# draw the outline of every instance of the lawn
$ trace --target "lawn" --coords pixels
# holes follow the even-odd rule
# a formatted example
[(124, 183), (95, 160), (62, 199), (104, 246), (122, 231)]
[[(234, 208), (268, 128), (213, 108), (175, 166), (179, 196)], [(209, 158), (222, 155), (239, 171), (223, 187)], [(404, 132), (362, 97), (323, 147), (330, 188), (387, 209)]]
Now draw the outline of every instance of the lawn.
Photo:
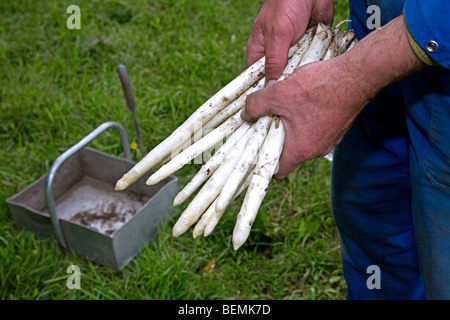
[[(136, 111), (146, 151), (158, 144), (186, 119), (195, 109), (245, 69), (245, 46), (255, 17), (262, 1), (215, 0), (111, 1), (41, 1), (0, 1), (0, 202), (0, 299), (288, 299), (344, 299), (346, 287), (341, 268), (338, 233), (332, 217), (330, 205), (330, 163), (324, 159), (316, 159), (303, 164), (285, 180), (272, 182), (247, 241), (237, 252), (232, 249), (231, 236), (242, 196), (233, 202), (211, 236), (193, 239), (190, 232), (176, 238), (172, 237), (171, 229), (185, 205), (175, 209), (178, 214), (161, 225), (159, 233), (122, 271), (116, 272), (61, 249), (56, 239), (37, 236), (26, 230), (17, 230), (5, 200), (46, 173), (56, 158), (103, 122), (116, 120), (126, 128), (131, 142), (136, 140), (131, 114), (126, 106), (116, 69), (120, 63), (126, 64), (136, 100)], [(114, 131), (104, 133), (89, 146), (112, 155), (123, 157), (119, 140)], [(77, 4), (81, 10), (81, 29), (67, 29), (67, 6)], [(81, 273), (81, 288), (71, 290), (65, 285), (69, 275), (66, 271), (70, 264), (79, 266)], [(194, 164), (186, 166), (176, 174), (182, 187), (200, 167)], [(346, 1), (336, 1), (337, 15), (335, 23), (347, 16)], [(134, 161), (139, 159), (139, 150), (132, 150)], [(213, 260), (215, 268), (207, 268)]]

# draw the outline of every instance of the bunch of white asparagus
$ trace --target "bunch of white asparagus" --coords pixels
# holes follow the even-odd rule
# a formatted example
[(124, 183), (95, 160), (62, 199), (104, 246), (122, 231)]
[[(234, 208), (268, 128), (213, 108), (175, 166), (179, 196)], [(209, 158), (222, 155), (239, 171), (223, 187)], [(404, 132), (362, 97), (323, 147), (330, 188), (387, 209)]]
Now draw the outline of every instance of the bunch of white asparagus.
[[(246, 96), (264, 87), (265, 80), (264, 73), (265, 58), (263, 57), (252, 65), (198, 108), (190, 117), (167, 138), (153, 149), (116, 183), (116, 190), (123, 190), (154, 168), (159, 168), (147, 179), (147, 185), (153, 185), (166, 178), (203, 153), (226, 140), (214, 154), (174, 199), (174, 205), (180, 205), (201, 187), (173, 227), (173, 236), (180, 236), (196, 223), (193, 233), (194, 238), (200, 235), (208, 236), (216, 226), (230, 202), (248, 188), (240, 210), (232, 237), (233, 246), (236, 251), (247, 239), (260, 206), (267, 192), (270, 181), (278, 169), (278, 162), (284, 145), (285, 133), (283, 125), (279, 117), (275, 116), (262, 117), (252, 124), (244, 122), (241, 118), (240, 113), (245, 104)], [(342, 53), (355, 36), (352, 30), (344, 31), (334, 28), (319, 24), (307, 31), (301, 39), (290, 48), (288, 63), (278, 81), (282, 81), (297, 68), (311, 62), (332, 58)], [(191, 139), (198, 136), (202, 138), (190, 145)]]

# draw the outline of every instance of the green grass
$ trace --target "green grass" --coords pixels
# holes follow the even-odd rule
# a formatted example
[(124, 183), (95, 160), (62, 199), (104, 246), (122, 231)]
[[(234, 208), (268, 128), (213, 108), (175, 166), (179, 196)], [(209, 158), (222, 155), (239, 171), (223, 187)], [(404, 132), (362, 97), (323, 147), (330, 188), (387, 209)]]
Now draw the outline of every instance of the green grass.
[[(186, 119), (197, 107), (241, 72), (245, 66), (245, 48), (254, 18), (262, 1), (201, 0), (127, 1), (0, 1), (0, 179), (0, 299), (344, 299), (346, 287), (341, 270), (338, 235), (331, 213), (329, 196), (330, 178), (330, 163), (323, 159), (312, 160), (302, 165), (285, 180), (272, 182), (246, 244), (236, 252), (232, 248), (231, 235), (242, 198), (235, 200), (210, 237), (193, 239), (189, 233), (177, 238), (172, 237), (171, 232), (176, 216), (162, 224), (159, 235), (140, 252), (122, 272), (115, 272), (61, 249), (55, 239), (38, 237), (29, 231), (17, 229), (5, 200), (48, 172), (53, 160), (104, 121), (118, 121), (127, 129), (131, 140), (135, 139), (131, 115), (126, 107), (116, 71), (117, 64), (124, 63), (127, 67), (137, 104), (136, 110), (146, 150), (150, 150)], [(112, 131), (101, 135), (90, 146), (110, 154), (123, 156), (117, 135)], [(75, 3), (81, 7), (81, 30), (66, 29), (66, 7)], [(79, 265), (82, 274), (80, 291), (66, 288), (67, 267), (72, 264)], [(177, 172), (182, 187), (198, 169), (198, 165), (190, 165)], [(337, 21), (345, 18), (348, 10), (345, 1), (336, 1)], [(213, 258), (216, 264), (212, 273), (205, 273), (204, 268)], [(139, 155), (133, 150), (133, 156), (136, 161)]]

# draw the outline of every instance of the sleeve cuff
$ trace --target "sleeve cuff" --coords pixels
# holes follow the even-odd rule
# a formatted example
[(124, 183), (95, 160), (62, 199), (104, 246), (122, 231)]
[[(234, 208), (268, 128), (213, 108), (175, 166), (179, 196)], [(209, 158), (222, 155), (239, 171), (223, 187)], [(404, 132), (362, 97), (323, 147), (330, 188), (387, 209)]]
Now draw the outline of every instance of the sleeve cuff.
[(411, 34), (411, 33), (404, 19), (405, 25), (405, 27), (409, 42), (413, 51), (420, 60), (427, 65), (432, 66), (439, 66), (439, 64), (431, 58), (428, 55), (420, 46)]
[(417, 54), (427, 60), (426, 56), (446, 69), (450, 69), (450, 35), (448, 25), (450, 10), (450, 0), (437, 0), (433, 1), (419, 0), (406, 0), (403, 9), (403, 16), (409, 32), (413, 39), (412, 46), (416, 43), (425, 54)]

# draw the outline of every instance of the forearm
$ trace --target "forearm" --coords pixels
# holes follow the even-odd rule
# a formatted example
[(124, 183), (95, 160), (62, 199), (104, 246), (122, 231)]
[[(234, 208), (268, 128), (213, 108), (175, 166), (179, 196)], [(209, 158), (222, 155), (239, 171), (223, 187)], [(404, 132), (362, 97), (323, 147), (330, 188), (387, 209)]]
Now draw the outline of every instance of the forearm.
[(426, 67), (426, 66), (416, 55), (410, 45), (403, 16), (399, 16), (388, 24), (379, 29), (374, 31), (360, 41), (354, 48), (338, 58), (346, 73), (361, 90), (367, 93), (368, 100), (372, 98), (383, 88), (392, 83), (400, 80)]

